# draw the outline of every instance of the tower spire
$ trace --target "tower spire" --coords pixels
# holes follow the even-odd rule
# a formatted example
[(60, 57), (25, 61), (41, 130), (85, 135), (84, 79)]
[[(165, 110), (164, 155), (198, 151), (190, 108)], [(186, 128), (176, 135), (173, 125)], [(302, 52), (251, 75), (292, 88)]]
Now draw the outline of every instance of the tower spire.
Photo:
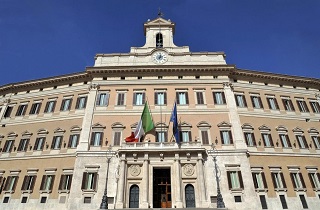
[(158, 18), (163, 17), (164, 16), (163, 12), (162, 12), (160, 7), (159, 6), (158, 13)]

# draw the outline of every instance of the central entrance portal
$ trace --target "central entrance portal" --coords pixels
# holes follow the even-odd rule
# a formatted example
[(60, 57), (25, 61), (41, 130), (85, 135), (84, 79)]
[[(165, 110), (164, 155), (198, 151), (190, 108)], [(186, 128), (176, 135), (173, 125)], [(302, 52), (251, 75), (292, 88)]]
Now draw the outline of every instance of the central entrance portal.
[(170, 170), (171, 169), (167, 168), (156, 169), (154, 167), (153, 172), (153, 208), (172, 208), (171, 191), (171, 175)]

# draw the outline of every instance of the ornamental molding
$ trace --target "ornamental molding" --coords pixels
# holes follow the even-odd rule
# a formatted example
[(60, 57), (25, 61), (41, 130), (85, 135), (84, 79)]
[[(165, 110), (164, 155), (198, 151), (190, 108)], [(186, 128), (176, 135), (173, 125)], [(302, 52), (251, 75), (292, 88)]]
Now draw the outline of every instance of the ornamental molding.
[(129, 168), (129, 172), (132, 176), (136, 177), (137, 176), (141, 173), (141, 169), (139, 165), (131, 165)]
[(88, 89), (89, 91), (92, 90), (99, 90), (100, 89), (100, 85), (98, 84), (93, 83), (91, 84), (90, 84)]
[(182, 167), (183, 173), (187, 176), (192, 176), (194, 174), (195, 170), (194, 166), (191, 164), (186, 164)]

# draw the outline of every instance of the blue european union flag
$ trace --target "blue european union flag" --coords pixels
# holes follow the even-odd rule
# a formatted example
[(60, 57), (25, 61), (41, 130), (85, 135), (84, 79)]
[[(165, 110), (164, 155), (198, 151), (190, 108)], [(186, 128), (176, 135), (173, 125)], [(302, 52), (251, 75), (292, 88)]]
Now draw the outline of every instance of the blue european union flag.
[(170, 121), (171, 122), (173, 122), (173, 133), (176, 140), (176, 143), (180, 144), (178, 143), (180, 143), (179, 136), (179, 130), (178, 126), (177, 111), (176, 103), (175, 101), (171, 116)]

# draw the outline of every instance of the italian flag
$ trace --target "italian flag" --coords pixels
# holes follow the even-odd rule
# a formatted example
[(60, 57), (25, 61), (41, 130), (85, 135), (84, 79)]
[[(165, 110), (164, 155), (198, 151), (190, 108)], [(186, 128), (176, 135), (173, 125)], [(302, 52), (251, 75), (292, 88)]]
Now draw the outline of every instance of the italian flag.
[(144, 106), (143, 112), (142, 113), (141, 118), (138, 124), (134, 133), (134, 137), (137, 141), (141, 140), (139, 139), (148, 132), (154, 129), (154, 125), (150, 111), (148, 107), (147, 101)]

